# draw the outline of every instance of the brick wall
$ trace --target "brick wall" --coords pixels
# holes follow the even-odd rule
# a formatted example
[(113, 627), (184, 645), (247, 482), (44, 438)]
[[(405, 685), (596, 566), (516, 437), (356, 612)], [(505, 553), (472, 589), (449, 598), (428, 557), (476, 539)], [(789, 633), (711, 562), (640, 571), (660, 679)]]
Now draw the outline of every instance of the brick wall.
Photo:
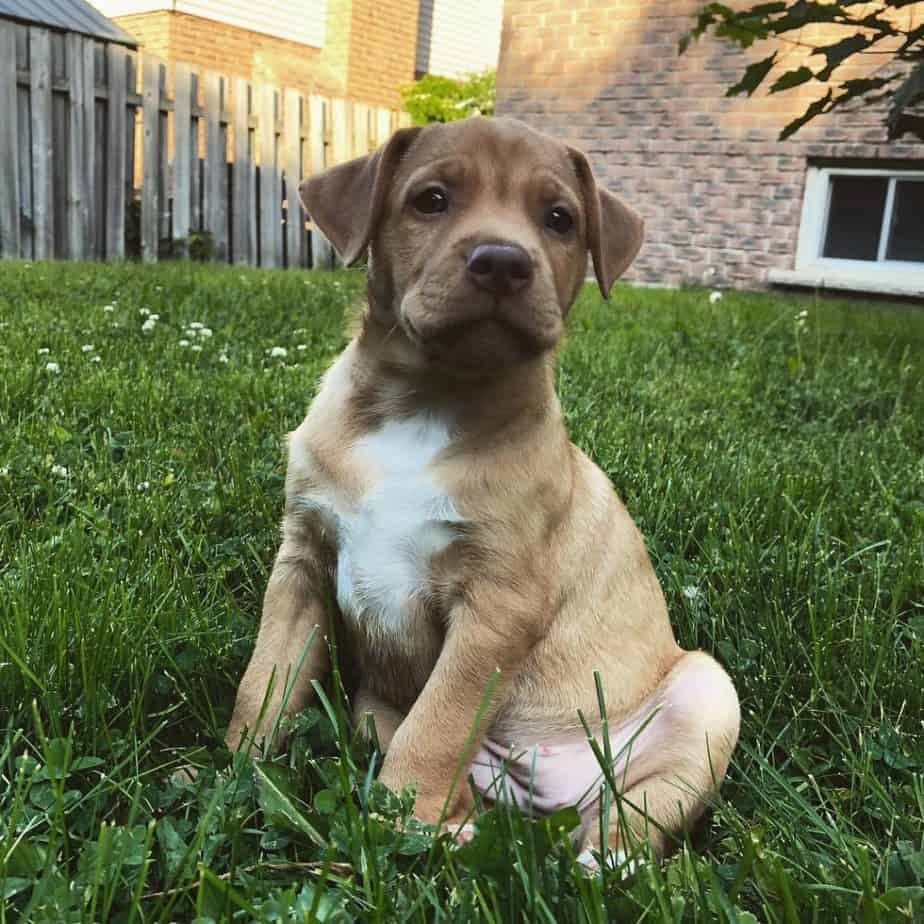
[(319, 48), (184, 13), (168, 11), (116, 17), (116, 21), (137, 38), (145, 50), (170, 62), (187, 61), (231, 77), (240, 76), (256, 81), (297, 88), (301, 91), (343, 96), (370, 104), (400, 108), (400, 86), (414, 79), (417, 26), (418, 0), (329, 0), (325, 46)]
[[(868, 106), (823, 118), (784, 143), (776, 141), (780, 129), (818, 94), (809, 85), (779, 96), (725, 99), (725, 92), (750, 61), (771, 53), (764, 46), (744, 54), (711, 39), (702, 40), (682, 57), (677, 56), (677, 42), (688, 30), (701, 0), (669, 0), (645, 5), (629, 0), (506, 0), (498, 77), (497, 113), (518, 117), (587, 151), (599, 179), (638, 208), (647, 221), (646, 244), (626, 278), (667, 284), (702, 283), (747, 286), (763, 283), (770, 268), (793, 269), (807, 164), (813, 159), (866, 160), (924, 158), (924, 145), (910, 142), (885, 144), (881, 113)], [(782, 47), (780, 72), (803, 63), (805, 52), (796, 46)], [(798, 38), (808, 44), (823, 36), (806, 28)], [(924, 21), (924, 3), (902, 12)]]

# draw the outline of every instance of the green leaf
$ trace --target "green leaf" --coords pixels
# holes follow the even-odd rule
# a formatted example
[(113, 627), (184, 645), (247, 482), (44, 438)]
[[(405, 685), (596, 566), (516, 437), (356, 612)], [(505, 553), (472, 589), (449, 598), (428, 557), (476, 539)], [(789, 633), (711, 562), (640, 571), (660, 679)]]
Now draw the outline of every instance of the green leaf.
[(19, 877), (4, 877), (2, 880), (2, 888), (0, 888), (0, 898), (4, 901), (29, 888), (33, 885), (33, 880)]
[(772, 68), (776, 60), (777, 52), (775, 52), (768, 57), (760, 61), (751, 64), (747, 67), (743, 76), (739, 82), (727, 90), (726, 96), (729, 97), (745, 93), (750, 97), (767, 75)]
[(187, 845), (176, 829), (170, 817), (164, 817), (157, 823), (156, 832), (157, 839), (165, 858), (168, 877), (173, 878), (181, 867), (187, 851)]
[(775, 93), (784, 91), (795, 87), (805, 83), (810, 80), (816, 75), (806, 66), (802, 66), (787, 72), (780, 76), (770, 87), (770, 93)]
[(326, 846), (326, 841), (296, 805), (296, 798), (292, 792), (292, 782), (285, 767), (267, 762), (261, 762), (254, 765), (258, 787), (258, 799), (262, 811), (273, 823), (301, 833), (319, 846)]
[(317, 812), (322, 815), (328, 815), (332, 814), (336, 811), (339, 801), (336, 791), (329, 789), (322, 789), (316, 793), (313, 802), (314, 807)]

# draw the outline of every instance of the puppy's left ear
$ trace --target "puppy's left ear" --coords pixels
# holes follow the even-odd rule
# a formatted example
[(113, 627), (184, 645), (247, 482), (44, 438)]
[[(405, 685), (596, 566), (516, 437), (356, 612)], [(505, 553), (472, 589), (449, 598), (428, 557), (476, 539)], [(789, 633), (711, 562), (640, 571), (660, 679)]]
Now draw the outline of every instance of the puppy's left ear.
[(573, 148), (568, 149), (580, 182), (587, 218), (587, 237), (597, 282), (603, 297), (607, 298), (615, 281), (630, 265), (641, 247), (644, 236), (644, 221), (636, 212), (609, 191), (597, 185), (586, 157), (583, 153)]
[(383, 215), (391, 180), (398, 163), (421, 129), (416, 127), (397, 130), (385, 145), (370, 154), (333, 167), (303, 181), (298, 188), (300, 200), (311, 219), (329, 240), (348, 267), (362, 258)]

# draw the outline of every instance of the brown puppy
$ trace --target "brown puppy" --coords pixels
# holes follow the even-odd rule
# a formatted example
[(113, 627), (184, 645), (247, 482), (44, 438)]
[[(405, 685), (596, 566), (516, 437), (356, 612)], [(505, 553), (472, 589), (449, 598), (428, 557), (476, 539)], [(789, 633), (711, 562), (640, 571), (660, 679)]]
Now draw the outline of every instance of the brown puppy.
[[(300, 710), (327, 669), (327, 647), (319, 637), (294, 678), (297, 661), (312, 630), (327, 634), (328, 596), (336, 599), (340, 646), (354, 670), (356, 721), (371, 712), (386, 755), (380, 779), (393, 788), (415, 785), (417, 815), (437, 821), (448, 797), (448, 823), (464, 820), (473, 803), (466, 786), (450, 794), (450, 783), (460, 762), (487, 798), (510, 798), (540, 813), (577, 802), (586, 821), (578, 838), (596, 845), (601, 773), (581, 727), (579, 711), (600, 728), (594, 671), (599, 671), (606, 699), (613, 762), (628, 831), (613, 810), (608, 847), (619, 850), (633, 837), (649, 840), (658, 851), (696, 819), (725, 773), (739, 730), (739, 706), (732, 683), (710, 656), (677, 647), (644, 542), (605, 475), (568, 438), (553, 385), (553, 353), (586, 271), (588, 250), (604, 296), (639, 251), (643, 224), (633, 211), (595, 183), (584, 155), (512, 120), (474, 120), (398, 131), (382, 149), (305, 181), (299, 192), (311, 217), (349, 264), (369, 254), (368, 306), (360, 333), (329, 370), (305, 420), (290, 437), (283, 539), (268, 587), (255, 650), (239, 690), (227, 740), (235, 748), (246, 732), (261, 740), (274, 720), (288, 676), (288, 711)], [(470, 753), (465, 746), (486, 687), (497, 671), (497, 688)], [(262, 720), (259, 713), (272, 674), (278, 678)]]

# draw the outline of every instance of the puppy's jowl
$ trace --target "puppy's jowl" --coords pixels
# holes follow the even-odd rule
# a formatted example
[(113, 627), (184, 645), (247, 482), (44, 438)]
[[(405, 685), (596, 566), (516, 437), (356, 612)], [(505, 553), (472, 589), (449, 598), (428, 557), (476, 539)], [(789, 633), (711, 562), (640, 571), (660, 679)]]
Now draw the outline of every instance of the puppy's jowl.
[[(660, 852), (697, 818), (724, 775), (740, 729), (738, 699), (726, 674), (708, 655), (678, 648), (644, 542), (605, 475), (569, 441), (554, 388), (553, 355), (590, 258), (604, 296), (642, 245), (642, 222), (630, 208), (596, 184), (584, 155), (515, 121), (478, 119), (398, 131), (381, 150), (307, 180), (299, 190), (308, 213), (348, 263), (369, 255), (368, 305), (360, 332), (327, 373), (305, 420), (290, 437), (282, 542), (268, 587), (256, 647), (239, 690), (227, 741), (236, 748), (245, 732), (260, 741), (275, 717), (284, 683), (278, 682), (261, 724), (259, 716), (270, 676), (290, 675), (316, 625), (322, 638), (328, 632), (326, 600), (336, 600), (337, 632), (348, 663), (356, 721), (371, 713), (386, 754), (380, 778), (392, 788), (415, 785), (417, 816), (435, 822), (449, 797), (449, 825), (461, 823), (473, 807), (469, 787), (448, 788), (461, 758), (487, 799), (508, 798), (537, 813), (579, 803), (582, 847), (624, 849), (626, 839), (646, 839)], [(600, 716), (593, 672), (601, 674), (625, 829), (614, 810), (607, 845), (597, 844), (600, 771), (578, 716)], [(326, 646), (319, 637), (295, 678), (286, 708), (299, 711), (328, 667)], [(498, 671), (496, 691), (470, 754), (464, 748), (486, 687)]]

